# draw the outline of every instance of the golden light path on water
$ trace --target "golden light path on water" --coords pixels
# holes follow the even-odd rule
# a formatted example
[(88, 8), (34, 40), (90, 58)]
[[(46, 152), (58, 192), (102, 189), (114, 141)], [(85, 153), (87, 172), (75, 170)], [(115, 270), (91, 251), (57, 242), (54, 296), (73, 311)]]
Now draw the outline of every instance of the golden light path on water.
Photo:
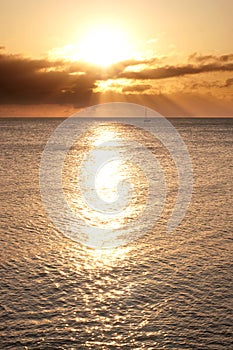
[[(192, 186), (192, 172), (188, 153), (185, 145), (174, 127), (156, 112), (139, 105), (119, 103), (114, 103), (91, 107), (64, 121), (54, 132), (48, 141), (42, 157), (40, 172), (40, 190), (46, 210), (58, 229), (71, 239), (86, 246), (99, 249), (116, 247), (127, 243), (138, 238), (153, 229), (162, 216), (169, 214), (172, 209), (172, 214), (167, 223), (168, 231), (172, 231), (182, 219), (190, 199)], [(177, 174), (173, 179), (179, 178), (177, 197), (173, 195), (175, 202), (173, 211), (171, 205), (167, 206), (167, 174), (170, 178), (174, 169)], [(169, 156), (167, 165), (165, 156), (166, 152)], [(168, 184), (168, 193), (173, 189)]]
[(130, 252), (134, 249), (130, 246), (125, 246), (121, 247), (118, 247), (110, 249), (92, 249), (86, 248), (86, 255), (88, 259), (86, 259), (85, 267), (91, 270), (95, 270), (99, 268), (103, 269), (107, 269), (113, 267), (111, 266), (116, 266), (120, 263), (121, 265), (124, 264), (124, 260), (128, 258), (130, 254)]
[[(81, 144), (75, 145), (69, 153), (65, 162), (63, 180), (67, 202), (75, 213), (82, 218), (86, 224), (85, 233), (88, 237), (87, 244), (101, 246), (100, 241), (112, 240), (114, 246), (114, 241), (117, 237), (117, 245), (125, 245), (125, 238), (119, 239), (119, 230), (143, 213), (144, 208), (146, 204), (147, 186), (147, 179), (143, 172), (137, 165), (127, 160), (127, 137), (122, 131), (122, 125), (115, 123), (100, 125), (90, 130), (81, 140)], [(107, 229), (106, 234), (99, 235), (93, 231), (93, 227)], [(122, 183), (126, 188), (121, 188)], [(126, 144), (122, 145), (122, 139)]]

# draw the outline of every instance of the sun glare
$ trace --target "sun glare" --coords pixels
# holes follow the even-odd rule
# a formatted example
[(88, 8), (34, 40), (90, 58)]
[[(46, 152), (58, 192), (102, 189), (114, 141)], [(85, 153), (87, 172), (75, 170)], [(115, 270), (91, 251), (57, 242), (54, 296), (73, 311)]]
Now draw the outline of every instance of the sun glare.
[(54, 59), (61, 58), (72, 61), (85, 61), (85, 62), (101, 66), (106, 67), (115, 63), (129, 59), (133, 57), (133, 50), (126, 32), (111, 26), (98, 26), (83, 34), (81, 39), (75, 44), (70, 44), (60, 48), (55, 48), (50, 51), (50, 57)]
[(80, 55), (82, 60), (102, 66), (108, 66), (117, 62), (128, 59), (130, 56), (129, 44), (127, 43), (126, 34), (114, 28), (106, 27), (99, 27), (89, 32), (83, 39), (80, 45)]

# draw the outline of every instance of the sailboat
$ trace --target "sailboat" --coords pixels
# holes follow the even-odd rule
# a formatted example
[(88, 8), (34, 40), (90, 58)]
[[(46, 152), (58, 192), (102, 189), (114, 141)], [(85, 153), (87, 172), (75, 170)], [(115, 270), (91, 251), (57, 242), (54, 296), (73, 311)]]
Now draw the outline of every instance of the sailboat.
[(147, 108), (145, 108), (145, 114), (144, 119), (144, 123), (151, 122), (151, 118), (150, 120), (147, 116)]

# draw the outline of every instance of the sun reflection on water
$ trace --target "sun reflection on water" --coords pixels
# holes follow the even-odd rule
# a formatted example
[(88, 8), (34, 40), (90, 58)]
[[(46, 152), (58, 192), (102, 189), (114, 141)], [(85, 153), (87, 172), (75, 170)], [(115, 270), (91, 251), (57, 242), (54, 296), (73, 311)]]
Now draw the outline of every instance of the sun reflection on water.
[(97, 278), (99, 271), (101, 274), (104, 270), (108, 270), (119, 266), (123, 267), (123, 266), (127, 265), (129, 259), (133, 251), (135, 251), (136, 247), (135, 245), (127, 245), (119, 247), (108, 249), (93, 249), (88, 247), (82, 246), (82, 250), (80, 246), (71, 245), (68, 249), (70, 257), (70, 265), (72, 270), (79, 272), (83, 270), (89, 271), (89, 273), (95, 273)]
[(142, 213), (146, 204), (147, 184), (147, 180), (141, 169), (135, 164), (127, 160), (129, 153), (127, 146), (127, 135), (124, 135), (119, 124), (111, 124), (109, 125), (101, 125), (92, 129), (82, 141), (82, 152), (78, 151), (74, 147), (69, 154), (66, 161), (63, 179), (66, 198), (69, 205), (76, 215), (80, 216), (86, 225), (83, 229), (83, 233), (87, 236), (86, 242), (88, 246), (104, 248), (107, 240), (111, 246), (125, 245), (126, 237), (119, 235), (119, 231), (123, 227), (131, 222)]
[(133, 248), (130, 246), (123, 246), (125, 247), (121, 247), (110, 249), (104, 249), (106, 250), (100, 249), (88, 249), (88, 254), (89, 260), (88, 262), (89, 268), (94, 268), (106, 266), (112, 266), (116, 265), (120, 262), (122, 263), (123, 260), (127, 258), (128, 254), (129, 255)]

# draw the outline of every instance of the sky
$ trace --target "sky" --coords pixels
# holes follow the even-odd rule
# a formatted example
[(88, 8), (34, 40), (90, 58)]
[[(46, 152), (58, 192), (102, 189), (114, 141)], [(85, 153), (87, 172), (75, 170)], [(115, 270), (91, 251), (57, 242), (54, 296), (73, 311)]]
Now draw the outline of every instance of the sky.
[(43, 0), (39, 1), (19, 0), (1, 0), (0, 7), (0, 116), (67, 116), (82, 108), (99, 103), (120, 101), (139, 103), (155, 109), (166, 116), (233, 116), (233, 0), (227, 0), (122, 0), (99, 0)]

